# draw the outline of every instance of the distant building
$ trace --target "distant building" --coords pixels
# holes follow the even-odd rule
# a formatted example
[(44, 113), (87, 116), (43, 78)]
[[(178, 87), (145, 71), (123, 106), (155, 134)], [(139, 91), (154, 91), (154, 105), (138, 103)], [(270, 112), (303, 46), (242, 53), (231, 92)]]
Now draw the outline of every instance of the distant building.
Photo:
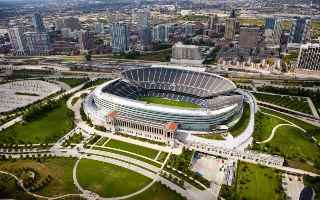
[(208, 29), (209, 29), (213, 30), (215, 25), (219, 22), (219, 19), (217, 15), (211, 15), (210, 17), (209, 15), (208, 25)]
[(233, 10), (230, 15), (230, 17), (226, 19), (225, 30), (225, 34), (224, 36), (225, 40), (230, 41), (234, 40), (235, 35), (237, 30), (236, 30), (238, 26), (238, 21), (234, 10)]
[(172, 54), (171, 63), (180, 64), (192, 64), (199, 65), (203, 63), (206, 59), (206, 56), (210, 54), (212, 52), (212, 48), (196, 46), (197, 45), (185, 45), (180, 42), (179, 42), (175, 44), (172, 49)]
[(281, 21), (275, 18), (266, 18), (265, 25), (265, 29), (264, 36), (265, 40), (264, 40), (266, 47), (271, 48), (278, 48), (280, 47), (280, 43), (282, 32), (282, 28)]
[(80, 30), (80, 35), (79, 39), (80, 47), (82, 51), (86, 51), (90, 50), (94, 48), (94, 34), (91, 32), (86, 30), (82, 30), (81, 32)]
[(297, 63), (297, 68), (301, 69), (312, 70), (320, 70), (320, 44), (318, 43), (309, 43), (307, 44), (301, 45)]
[(16, 28), (10, 28), (8, 29), (8, 33), (10, 41), (12, 48), (12, 50), (15, 56), (16, 55), (21, 56), (26, 54), (26, 42), (24, 37), (22, 28), (18, 27), (14, 27)]
[(241, 48), (257, 48), (261, 39), (261, 33), (259, 28), (257, 27), (241, 27), (240, 31), (240, 35), (239, 44)]
[(99, 22), (96, 22), (94, 27), (95, 31), (95, 33), (101, 34), (99, 33), (104, 33), (104, 24)]
[(117, 22), (112, 25), (112, 52), (115, 53), (123, 53), (129, 50), (129, 35), (128, 26), (126, 23), (122, 22)]
[(309, 41), (310, 37), (310, 27), (311, 25), (310, 18), (306, 17), (307, 18), (295, 17), (293, 23), (292, 28), (290, 34), (289, 42), (292, 43), (305, 43)]
[(146, 9), (142, 10), (140, 10), (140, 11), (136, 13), (137, 17), (137, 27), (139, 34), (141, 49), (142, 50), (150, 50), (152, 46), (152, 34), (149, 21), (150, 21), (150, 11)]
[(189, 22), (184, 25), (184, 29), (186, 37), (192, 37), (193, 35), (193, 24)]
[(171, 31), (171, 24), (160, 24), (156, 26), (155, 26), (153, 30), (153, 40), (156, 42), (165, 43), (169, 42), (169, 35)]
[(28, 51), (28, 55), (32, 55), (30, 56), (37, 55), (49, 55), (50, 51), (50, 44), (49, 37), (47, 33), (30, 32), (26, 32), (24, 35), (25, 37)]
[(69, 28), (73, 31), (74, 30), (80, 30), (81, 28), (80, 22), (78, 18), (72, 17), (67, 17), (69, 18), (64, 18), (63, 21), (63, 27), (68, 28)]
[(46, 31), (41, 15), (39, 13), (35, 13), (32, 17), (32, 21), (36, 32), (43, 33), (41, 32), (46, 32)]

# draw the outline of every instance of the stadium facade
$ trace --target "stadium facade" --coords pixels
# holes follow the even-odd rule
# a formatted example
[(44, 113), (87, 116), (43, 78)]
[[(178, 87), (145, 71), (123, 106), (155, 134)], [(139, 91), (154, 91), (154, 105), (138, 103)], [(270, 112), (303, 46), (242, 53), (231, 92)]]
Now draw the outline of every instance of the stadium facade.
[[(107, 130), (113, 132), (119, 132), (160, 142), (164, 142), (172, 145), (177, 137), (177, 132), (202, 133), (208, 133), (223, 127), (231, 127), (241, 118), (245, 96), (237, 88), (234, 83), (229, 80), (217, 75), (209, 73), (166, 67), (157, 67), (140, 68), (128, 70), (121, 73), (121, 78), (109, 81), (97, 87), (93, 92), (89, 94), (85, 101), (84, 108), (85, 113), (90, 117), (94, 124), (106, 127)], [(198, 105), (198, 108), (178, 107), (149, 103), (139, 100), (139, 98), (148, 96), (157, 97), (187, 102)]]

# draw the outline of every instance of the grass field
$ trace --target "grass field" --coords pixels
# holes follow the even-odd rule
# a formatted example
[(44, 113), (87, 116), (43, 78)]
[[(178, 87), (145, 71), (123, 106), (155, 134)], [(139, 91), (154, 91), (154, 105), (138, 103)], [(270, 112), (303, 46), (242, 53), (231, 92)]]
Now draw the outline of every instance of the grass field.
[(236, 191), (237, 199), (248, 199), (271, 200), (269, 199), (275, 200), (286, 199), (281, 185), (281, 174), (274, 169), (248, 163), (240, 162), (238, 169), (236, 184)]
[(124, 168), (110, 164), (86, 159), (82, 159), (78, 166), (77, 173), (77, 177), (80, 185), (86, 189), (93, 191), (97, 193), (103, 197), (114, 197), (127, 195), (135, 192), (141, 189), (151, 182), (151, 179), (142, 175)]
[(270, 103), (283, 107), (293, 110), (308, 114), (312, 114), (312, 112), (309, 106), (307, 99), (302, 97), (287, 96), (275, 95), (265, 94), (257, 93), (253, 93), (257, 100), (265, 102)]
[(74, 87), (79, 85), (83, 83), (89, 79), (83, 78), (61, 78), (57, 80), (65, 83), (71, 87)]
[(169, 99), (159, 97), (149, 96), (147, 97), (139, 97), (138, 100), (147, 102), (148, 103), (158, 104), (162, 105), (178, 107), (191, 108), (198, 108), (202, 107), (198, 105), (193, 103), (182, 101), (180, 101)]
[(38, 183), (42, 181), (49, 175), (53, 177), (52, 181), (41, 189), (35, 192), (36, 193), (42, 195), (51, 197), (58, 196), (71, 193), (79, 193), (73, 183), (72, 172), (76, 159), (72, 158), (50, 158), (43, 162), (38, 162), (34, 160), (19, 160), (14, 162), (8, 161), (0, 161), (0, 170), (7, 171), (15, 174), (16, 169), (23, 168), (30, 168), (34, 170), (40, 174), (40, 180), (37, 181)]
[(73, 128), (72, 111), (68, 109), (65, 104), (61, 103), (61, 105), (53, 110), (47, 113), (35, 120), (31, 122), (27, 122), (22, 124), (17, 124), (11, 127), (0, 132), (1, 136), (0, 139), (0, 143), (9, 144), (38, 143), (49, 143), (54, 142), (64, 135)]
[(229, 132), (230, 132), (231, 135), (235, 137), (241, 134), (247, 127), (250, 120), (250, 108), (249, 104), (245, 103), (244, 106), (243, 114), (242, 114), (241, 118), (236, 125), (231, 128)]
[(32, 197), (25, 193), (17, 184), (16, 180), (12, 177), (8, 175), (2, 174), (0, 172), (0, 198), (3, 199), (32, 199)]
[(158, 151), (153, 149), (152, 149), (137, 145), (124, 142), (116, 140), (111, 140), (104, 146), (113, 148), (118, 149), (119, 149), (127, 151), (134, 153), (154, 159), (158, 153)]
[(126, 200), (184, 200), (185, 198), (165, 186), (157, 182), (157, 183), (154, 184), (148, 189), (142, 193)]

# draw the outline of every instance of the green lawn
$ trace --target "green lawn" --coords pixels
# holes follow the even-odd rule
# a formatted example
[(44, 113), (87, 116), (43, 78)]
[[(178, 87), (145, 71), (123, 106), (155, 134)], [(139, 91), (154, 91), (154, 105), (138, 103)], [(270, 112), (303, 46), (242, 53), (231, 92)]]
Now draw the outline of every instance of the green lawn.
[(12, 177), (8, 175), (2, 174), (0, 172), (0, 198), (3, 199), (32, 199), (32, 197), (30, 196), (21, 189), (20, 188), (17, 184), (16, 180)]
[(84, 188), (92, 191), (97, 193), (103, 197), (115, 197), (127, 195), (135, 192), (141, 189), (151, 182), (151, 179), (142, 175), (124, 168), (114, 165), (97, 161), (85, 159), (82, 159), (78, 166), (77, 173), (77, 177), (80, 185)]
[(254, 140), (258, 142), (266, 140), (270, 136), (273, 129), (273, 128), (279, 124), (287, 124), (289, 123), (285, 121), (278, 118), (267, 115), (260, 112), (258, 112), (255, 116), (255, 126), (254, 135), (253, 133)]
[[(116, 150), (104, 148), (98, 147), (94, 147), (91, 149), (98, 150), (108, 152), (121, 155), (129, 157), (149, 164), (159, 168), (161, 167), (161, 165), (157, 163), (152, 161), (139, 156), (134, 155), (124, 152), (123, 152)], [(133, 164), (135, 164), (134, 162)]]
[(273, 95), (257, 93), (253, 93), (257, 100), (265, 102), (270, 103), (283, 107), (293, 110), (308, 114), (312, 114), (312, 112), (309, 106), (307, 99), (302, 97), (286, 96), (277, 95)]
[(183, 200), (186, 199), (179, 194), (174, 191), (173, 191), (160, 183), (156, 182), (158, 183), (153, 184), (151, 187), (142, 193), (125, 200)]
[(208, 139), (213, 140), (225, 140), (223, 136), (220, 134), (205, 134), (201, 135), (197, 135), (197, 136)]
[(150, 103), (163, 105), (170, 106), (180, 107), (193, 108), (198, 108), (202, 107), (198, 105), (193, 103), (182, 101), (175, 100), (169, 99), (158, 97), (150, 96), (146, 96), (148, 97), (140, 97), (136, 100), (146, 101), (144, 102)]
[(249, 104), (245, 103), (244, 106), (243, 114), (242, 114), (241, 118), (236, 125), (232, 127), (229, 131), (231, 135), (235, 137), (241, 134), (247, 127), (250, 120), (250, 108)]
[(169, 154), (165, 152), (161, 152), (157, 159), (157, 161), (162, 162), (163, 163), (167, 157), (168, 155)]
[(158, 153), (158, 151), (153, 149), (148, 148), (141, 146), (133, 144), (120, 141), (111, 139), (106, 145), (104, 146), (109, 147), (122, 150), (128, 151), (134, 153), (154, 159)]
[(1, 136), (0, 143), (8, 144), (12, 144), (14, 143), (18, 144), (29, 143), (44, 143), (48, 142), (49, 143), (54, 142), (64, 135), (73, 128), (73, 115), (72, 111), (68, 109), (64, 103), (60, 103), (62, 104), (56, 108), (33, 121), (15, 125), (11, 127), (0, 132)]
[(46, 196), (51, 197), (58, 196), (66, 194), (75, 193), (73, 194), (79, 193), (73, 183), (72, 172), (76, 159), (74, 158), (62, 158), (56, 157), (58, 158), (51, 158), (44, 161), (40, 163), (34, 160), (19, 160), (14, 162), (8, 161), (0, 161), (0, 170), (7, 171), (16, 174), (17, 169), (25, 168), (29, 168), (35, 171), (40, 175), (36, 183), (40, 183), (45, 180), (49, 174), (53, 178), (50, 183), (46, 185), (41, 189), (36, 191), (35, 193)]
[(285, 195), (282, 188), (281, 183), (281, 174), (274, 169), (248, 163), (240, 162), (238, 169), (236, 184), (236, 193), (237, 199), (260, 200), (268, 200), (272, 199), (273, 200), (284, 199)]
[(65, 83), (71, 87), (74, 87), (79, 85), (87, 81), (89, 79), (85, 78), (61, 78), (57, 80)]

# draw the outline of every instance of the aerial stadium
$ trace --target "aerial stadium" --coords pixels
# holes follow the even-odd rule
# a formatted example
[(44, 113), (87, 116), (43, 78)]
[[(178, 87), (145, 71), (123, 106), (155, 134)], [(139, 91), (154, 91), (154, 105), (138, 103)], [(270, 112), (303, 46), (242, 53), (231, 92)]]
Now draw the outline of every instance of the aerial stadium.
[(190, 134), (209, 133), (222, 129), (231, 128), (241, 118), (245, 96), (236, 86), (232, 81), (215, 74), (203, 72), (187, 70), (179, 68), (161, 67), (146, 67), (127, 70), (122, 72), (120, 78), (109, 81), (99, 86), (91, 93), (87, 96), (84, 106), (84, 110), (94, 124), (106, 127), (107, 131), (119, 132), (160, 142), (163, 142), (172, 144), (179, 134), (192, 133)]

